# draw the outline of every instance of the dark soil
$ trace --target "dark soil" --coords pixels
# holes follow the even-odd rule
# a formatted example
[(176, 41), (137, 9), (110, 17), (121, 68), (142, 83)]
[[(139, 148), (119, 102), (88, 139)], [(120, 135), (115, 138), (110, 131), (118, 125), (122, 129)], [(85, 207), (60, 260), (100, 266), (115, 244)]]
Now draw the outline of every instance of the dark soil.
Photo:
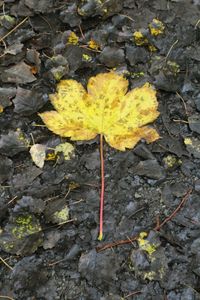
[[(0, 217), (1, 221), (0, 234), (0, 298), (20, 300), (63, 300), (118, 300), (122, 299), (189, 300), (200, 299), (200, 119), (200, 0), (194, 0), (57, 0), (0, 0), (0, 83)], [(45, 128), (37, 113), (51, 109), (48, 95), (55, 91), (56, 83), (61, 79), (74, 78), (86, 86), (89, 77), (114, 68), (120, 74), (124, 74), (130, 82), (130, 89), (148, 82), (156, 86), (160, 115), (155, 124), (162, 138), (148, 146), (143, 140), (132, 150), (121, 152), (104, 145), (106, 178), (104, 240), (98, 242), (100, 176), (99, 139), (87, 142), (74, 142), (75, 156), (67, 162), (61, 154), (58, 160), (46, 160), (43, 168), (37, 167), (32, 160), (29, 151), (33, 143), (43, 144), (51, 148), (65, 141)], [(191, 193), (181, 209), (158, 232), (153, 230), (159, 217), (160, 223), (175, 210), (190, 188)], [(118, 240), (127, 239), (140, 234), (140, 240), (99, 252), (96, 247)], [(153, 36), (148, 28), (155, 18), (161, 21), (165, 27), (164, 32)], [(143, 35), (144, 41), (134, 39), (133, 34), (139, 30)], [(148, 249), (142, 246), (146, 239), (140, 232), (147, 232)], [(91, 39), (99, 46), (95, 50), (89, 47)]]

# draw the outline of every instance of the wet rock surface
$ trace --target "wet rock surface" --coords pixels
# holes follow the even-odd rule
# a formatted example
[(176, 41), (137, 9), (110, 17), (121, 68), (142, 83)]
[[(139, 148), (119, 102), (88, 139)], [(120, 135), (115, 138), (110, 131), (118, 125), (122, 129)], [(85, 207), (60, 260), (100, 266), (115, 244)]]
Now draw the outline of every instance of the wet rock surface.
[[(0, 174), (0, 298), (22, 300), (106, 300), (137, 299), (200, 300), (200, 149), (200, 68), (199, 47), (200, 25), (199, 21), (200, 5), (199, 1), (95, 0), (49, 0), (6, 0), (0, 2)], [(104, 145), (105, 172), (105, 188), (104, 241), (98, 241), (100, 177), (99, 140), (74, 142), (75, 156), (67, 161), (62, 153), (55, 157), (54, 148), (60, 144), (69, 141), (55, 135), (46, 128), (37, 114), (52, 109), (48, 94), (54, 93), (60, 79), (74, 79), (86, 86), (88, 79), (95, 74), (114, 70), (128, 79), (130, 88), (141, 86), (147, 81), (156, 86), (160, 115), (154, 125), (162, 138), (150, 145), (141, 140), (134, 149), (121, 152)], [(47, 150), (43, 168), (36, 167), (29, 152), (33, 144), (42, 144)], [(99, 252), (97, 247), (111, 242), (127, 240), (137, 235), (137, 240)], [(159, 232), (152, 230), (174, 212), (190, 188), (191, 193), (178, 212), (162, 226)]]

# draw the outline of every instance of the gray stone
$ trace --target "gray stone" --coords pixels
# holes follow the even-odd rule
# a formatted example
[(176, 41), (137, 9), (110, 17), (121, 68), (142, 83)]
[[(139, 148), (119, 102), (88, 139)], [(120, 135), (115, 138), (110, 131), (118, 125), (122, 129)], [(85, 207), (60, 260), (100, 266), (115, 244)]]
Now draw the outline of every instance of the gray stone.
[(198, 115), (193, 115), (188, 118), (189, 125), (191, 130), (195, 132), (200, 134), (200, 116)]
[(143, 176), (145, 176), (152, 179), (164, 179), (166, 174), (164, 168), (161, 166), (159, 164), (156, 160), (146, 160), (144, 161), (140, 161), (140, 163), (134, 168), (134, 172), (138, 175)]

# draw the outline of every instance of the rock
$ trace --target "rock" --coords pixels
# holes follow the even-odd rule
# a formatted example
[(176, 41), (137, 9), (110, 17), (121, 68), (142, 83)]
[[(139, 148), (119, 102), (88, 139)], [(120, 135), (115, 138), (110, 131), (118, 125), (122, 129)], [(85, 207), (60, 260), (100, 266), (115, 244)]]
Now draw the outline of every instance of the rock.
[(80, 250), (81, 250), (79, 245), (78, 244), (74, 244), (76, 245), (73, 245), (71, 249), (69, 251), (65, 257), (65, 258), (67, 261), (72, 260), (76, 257), (77, 257), (80, 252)]
[(15, 55), (19, 54), (22, 50), (22, 48), (25, 46), (21, 43), (20, 42), (13, 44), (6, 48), (4, 52), (4, 54), (8, 54)]
[(49, 12), (50, 8), (54, 7), (53, 6), (54, 1), (52, 0), (40, 0), (39, 2), (36, 0), (25, 0), (25, 2), (24, 2), (27, 7), (32, 10), (36, 12), (38, 12), (42, 13)]
[(34, 198), (30, 196), (24, 196), (19, 200), (18, 200), (13, 210), (15, 212), (23, 211), (26, 212), (30, 212), (38, 214), (41, 214), (44, 210), (45, 206), (45, 202), (42, 199)]
[(101, 63), (106, 65), (108, 67), (115, 67), (123, 63), (124, 63), (125, 59), (124, 55), (124, 51), (122, 49), (114, 47), (106, 46), (103, 50), (99, 56), (99, 59)]
[(175, 92), (180, 89), (183, 83), (183, 78), (179, 75), (180, 76), (167, 75), (161, 70), (158, 75), (155, 76), (154, 84), (156, 88), (169, 92)]
[(16, 94), (16, 88), (0, 88), (0, 106), (2, 106), (4, 108), (8, 106), (11, 106), (12, 104), (13, 103), (9, 100), (12, 99)]
[(200, 179), (199, 179), (195, 181), (195, 188), (194, 188), (196, 192), (200, 193)]
[(143, 176), (145, 176), (149, 178), (158, 180), (160, 179), (164, 179), (166, 175), (164, 168), (161, 166), (159, 164), (155, 159), (153, 160), (154, 159), (149, 160), (151, 159), (143, 161), (142, 161), (134, 168), (134, 172), (138, 175)]
[(78, 267), (79, 271), (83, 276), (87, 278), (88, 274), (90, 277), (93, 273), (94, 275), (96, 265), (97, 253), (95, 250), (92, 250), (86, 254), (82, 254), (79, 261), (79, 265)]
[(200, 116), (198, 115), (193, 115), (189, 117), (188, 118), (189, 126), (191, 130), (198, 133), (199, 135), (200, 133)]
[(196, 138), (191, 137), (187, 137), (184, 139), (184, 143), (186, 146), (187, 151), (196, 158), (200, 158), (200, 140)]
[(195, 101), (194, 99), (196, 106), (197, 110), (200, 111), (200, 93), (195, 97)]
[(12, 168), (13, 164), (12, 160), (6, 157), (4, 157), (0, 155), (0, 184), (4, 182), (5, 181), (10, 178), (10, 177), (13, 172)]
[(57, 81), (60, 81), (61, 80), (63, 76), (67, 75), (69, 71), (68, 67), (60, 66), (56, 67), (54, 67), (49, 71), (54, 79)]
[(188, 159), (184, 159), (180, 167), (182, 172), (183, 172), (184, 175), (188, 177), (192, 176), (192, 173), (195, 168), (195, 164), (190, 160)]
[(46, 102), (46, 98), (40, 93), (34, 90), (35, 89), (30, 90), (24, 89), (18, 86), (16, 96), (13, 101), (15, 108), (14, 107), (14, 112), (24, 116), (28, 116), (38, 111)]
[(81, 23), (81, 19), (79, 15), (78, 17), (77, 10), (77, 5), (78, 4), (74, 3), (70, 5), (68, 5), (67, 9), (62, 10), (60, 14), (60, 17), (63, 23), (67, 23), (68, 24), (72, 27), (75, 27), (80, 25)]
[(130, 260), (134, 269), (134, 270), (138, 270), (136, 272), (140, 270), (145, 270), (149, 268), (150, 264), (146, 255), (144, 252), (145, 251), (139, 250), (133, 250), (131, 253)]
[(15, 131), (17, 132), (12, 131), (8, 131), (10, 132), (6, 135), (6, 134), (1, 135), (0, 142), (0, 153), (4, 155), (12, 157), (13, 156), (19, 153), (27, 150), (29, 141), (27, 140), (26, 139), (21, 132), (22, 131)]
[(138, 63), (146, 63), (149, 59), (149, 55), (148, 51), (144, 48), (132, 46), (127, 45), (126, 48), (126, 57), (129, 62), (131, 66), (135, 66)]
[(10, 16), (11, 15), (2, 14), (4, 15), (0, 16), (0, 25), (9, 30), (10, 30), (14, 27), (16, 23), (16, 19), (15, 18)]
[(198, 238), (194, 240), (191, 245), (191, 251), (193, 254), (197, 254), (200, 253), (200, 238)]
[(188, 188), (184, 183), (178, 182), (173, 184), (172, 184), (170, 188), (171, 188), (171, 193), (176, 197), (182, 197), (187, 193), (188, 189)]
[(100, 151), (96, 151), (90, 154), (84, 156), (86, 157), (83, 157), (83, 161), (85, 162), (85, 166), (88, 170), (92, 170), (99, 169), (100, 167), (99, 152)]
[(117, 279), (116, 273), (119, 268), (120, 264), (119, 258), (113, 253), (98, 253), (94, 250), (92, 250), (85, 254), (81, 255), (79, 262), (79, 271), (84, 278), (91, 281), (91, 280), (98, 284), (98, 280), (105, 280), (108, 282), (112, 282), (112, 281)]
[(68, 62), (69, 66), (70, 76), (72, 76), (76, 70), (77, 70), (81, 67), (82, 63), (82, 61), (83, 49), (76, 45), (70, 45), (70, 44), (66, 46), (65, 49), (63, 56), (65, 57)]
[[(21, 196), (21, 192), (23, 192), (25, 188), (31, 187), (33, 185), (33, 181), (42, 173), (41, 169), (36, 167), (37, 166), (30, 166), (24, 169), (23, 170), (23, 174), (21, 173), (15, 174), (10, 181), (10, 185), (12, 186), (13, 192)], [(38, 199), (40, 197), (39, 195)]]
[(167, 258), (165, 254), (164, 248), (161, 247), (161, 243), (157, 234), (153, 231), (151, 231), (146, 239), (146, 232), (140, 233), (138, 240), (139, 250), (134, 249), (131, 253), (131, 257), (130, 258), (133, 268), (135, 272), (136, 276), (140, 277), (144, 279), (155, 280), (159, 281), (161, 284), (165, 282), (168, 271), (168, 264)]
[(45, 234), (45, 238), (43, 244), (43, 248), (46, 249), (50, 249), (54, 248), (60, 239), (61, 237), (61, 233), (58, 231), (53, 230), (53, 231), (48, 232)]
[(23, 84), (32, 82), (36, 80), (36, 77), (32, 74), (31, 69), (32, 68), (22, 61), (22, 62), (19, 63), (15, 65), (4, 70), (4, 71), (1, 75), (1, 79), (3, 82), (7, 82), (14, 83)]
[(48, 203), (44, 213), (46, 218), (48, 222), (53, 222), (51, 223), (58, 224), (64, 222), (66, 222), (69, 218), (69, 210), (67, 205), (66, 204), (66, 199), (56, 199), (55, 201), (51, 202)]
[(41, 247), (43, 240), (43, 235), (39, 220), (32, 214), (21, 213), (11, 215), (9, 221), (3, 230), (0, 234), (0, 245), (3, 250), (8, 253), (20, 255), (29, 255), (35, 252), (40, 245)]
[(122, 7), (123, 9), (123, 4), (121, 0), (103, 0), (99, 1), (89, 0), (83, 0), (82, 2), (81, 0), (81, 4), (78, 8), (78, 14), (84, 17), (93, 17), (99, 15), (103, 16), (105, 18), (116, 14), (121, 11)]
[(42, 259), (35, 256), (29, 256), (31, 257), (26, 257), (22, 258), (19, 262), (16, 263), (12, 273), (11, 278), (13, 285), (15, 291), (24, 290), (31, 290), (45, 283), (48, 279), (48, 277), (44, 268), (43, 265)]
[(144, 159), (149, 160), (147, 159), (154, 160), (155, 158), (155, 157), (147, 147), (145, 144), (139, 143), (133, 150), (134, 153), (138, 156)]

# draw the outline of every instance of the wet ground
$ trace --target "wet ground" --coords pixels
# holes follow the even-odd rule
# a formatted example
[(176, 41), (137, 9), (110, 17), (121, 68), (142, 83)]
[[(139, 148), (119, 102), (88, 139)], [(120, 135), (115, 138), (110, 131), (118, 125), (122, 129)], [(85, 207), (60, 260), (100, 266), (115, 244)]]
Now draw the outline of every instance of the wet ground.
[[(200, 299), (200, 117), (200, 0), (163, 0), (157, 1), (135, 0), (85, 0), (81, 1), (47, 0), (0, 0), (0, 51), (0, 132), (0, 279), (0, 298), (22, 300), (57, 300), (120, 300), (124, 299), (187, 300)], [(37, 114), (52, 108), (47, 96), (55, 91), (56, 83), (62, 78), (74, 78), (86, 86), (89, 77), (112, 69), (129, 79), (131, 89), (150, 81), (155, 86), (159, 103), (160, 116), (154, 124), (162, 137), (156, 142), (148, 146), (143, 140), (132, 150), (121, 152), (104, 145), (106, 179), (104, 241), (98, 242), (100, 175), (99, 141), (74, 142), (75, 152), (71, 160), (66, 160), (62, 152), (56, 157), (52, 149), (61, 143), (68, 141), (55, 135), (46, 128)], [(36, 166), (29, 152), (30, 146), (36, 143), (43, 144), (49, 149), (43, 168)], [(112, 242), (128, 240), (125, 244), (99, 252), (97, 248)], [(166, 220), (160, 231), (154, 228)], [(129, 242), (136, 235), (138, 240)]]

